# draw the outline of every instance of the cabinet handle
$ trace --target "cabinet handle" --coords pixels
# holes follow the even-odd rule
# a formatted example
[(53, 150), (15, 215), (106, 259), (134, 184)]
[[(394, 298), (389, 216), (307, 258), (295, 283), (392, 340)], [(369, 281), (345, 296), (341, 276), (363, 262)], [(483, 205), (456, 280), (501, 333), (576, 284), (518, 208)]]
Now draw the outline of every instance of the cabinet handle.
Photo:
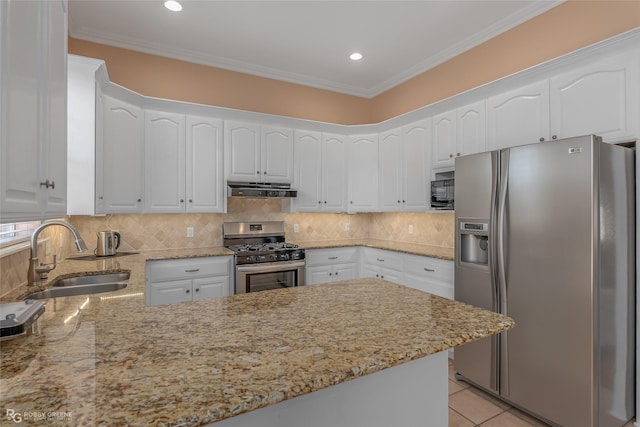
[(554, 140), (558, 139), (557, 138), (557, 135), (553, 135), (552, 138)]
[(350, 201), (350, 204), (353, 204), (353, 201)]
[(376, 274), (376, 277), (378, 278), (381, 276), (378, 274)]
[(186, 293), (189, 294), (190, 292), (189, 288), (188, 290), (187, 288)]
[(431, 272), (435, 272), (435, 271), (434, 269), (424, 268), (424, 271)]
[(384, 277), (385, 276), (381, 275), (380, 278), (384, 279)]
[(265, 171), (263, 171), (263, 174), (265, 175), (268, 173)]
[(376, 260), (380, 262), (384, 262), (385, 260), (384, 259), (376, 258)]
[(260, 171), (257, 171), (256, 174), (259, 175), (260, 173)]
[(329, 276), (332, 276), (332, 273), (330, 271)]
[(324, 204), (327, 204), (327, 201), (324, 201)]
[(99, 196), (99, 200), (103, 200), (103, 196)]
[(406, 203), (406, 201), (404, 200), (402, 200), (402, 203)]
[(336, 277), (338, 274), (338, 272), (336, 272), (335, 275)]
[(199, 269), (187, 269), (189, 270), (186, 270), (184, 271), (189, 273), (192, 272), (197, 272), (201, 270)]
[(180, 203), (184, 203), (184, 199), (180, 199)]
[(397, 200), (397, 203), (401, 203), (401, 201), (399, 200)]
[(137, 200), (138, 203), (142, 201), (141, 197), (140, 199), (139, 197)]
[(191, 199), (189, 199), (189, 203), (193, 203), (193, 200)]
[(318, 201), (318, 204), (322, 204), (322, 201)]
[(199, 292), (199, 288), (196, 288), (195, 291), (198, 292)]
[(334, 260), (339, 258), (336, 256), (331, 256), (333, 257), (328, 257), (329, 260)]
[(542, 136), (539, 140), (539, 142), (544, 142), (545, 140), (544, 136), (543, 138)]
[(40, 182), (40, 186), (43, 187), (48, 188), (55, 189), (55, 183), (54, 181), (50, 181), (47, 179), (46, 178), (45, 182)]

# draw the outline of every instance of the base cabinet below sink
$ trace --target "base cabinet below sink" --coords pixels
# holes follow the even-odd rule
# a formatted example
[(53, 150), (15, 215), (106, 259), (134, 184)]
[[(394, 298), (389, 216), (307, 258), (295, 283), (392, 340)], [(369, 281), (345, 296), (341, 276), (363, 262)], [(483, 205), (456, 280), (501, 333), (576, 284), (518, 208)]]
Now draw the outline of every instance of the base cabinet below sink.
[(147, 305), (151, 306), (172, 304), (187, 301), (196, 301), (209, 298), (228, 296), (232, 294), (232, 256), (210, 257), (169, 260), (148, 261), (146, 265), (146, 292), (145, 299)]

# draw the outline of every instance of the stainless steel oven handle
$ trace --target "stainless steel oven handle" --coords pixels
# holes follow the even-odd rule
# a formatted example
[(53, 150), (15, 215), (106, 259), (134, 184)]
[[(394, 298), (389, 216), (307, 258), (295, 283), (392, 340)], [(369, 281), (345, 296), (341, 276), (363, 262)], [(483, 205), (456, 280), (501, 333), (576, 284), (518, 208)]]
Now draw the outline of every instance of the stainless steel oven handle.
[(263, 263), (259, 264), (243, 265), (239, 265), (236, 267), (238, 272), (266, 272), (283, 271), (306, 266), (305, 265), (305, 261), (284, 261), (286, 262)]

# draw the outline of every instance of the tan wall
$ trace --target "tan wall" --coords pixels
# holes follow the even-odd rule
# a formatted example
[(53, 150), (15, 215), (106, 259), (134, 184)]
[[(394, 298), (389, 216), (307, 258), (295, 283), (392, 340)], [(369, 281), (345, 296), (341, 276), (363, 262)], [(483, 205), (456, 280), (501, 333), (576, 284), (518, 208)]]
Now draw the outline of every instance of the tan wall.
[(369, 100), (362, 98), (304, 86), (186, 62), (80, 40), (69, 38), (68, 49), (69, 53), (105, 60), (110, 81), (147, 96), (170, 99), (216, 106), (340, 124), (360, 124), (369, 122)]
[(376, 123), (492, 81), (640, 26), (640, 1), (580, 1), (567, 2), (372, 99), (366, 99), (303, 86), (112, 47), (69, 38), (69, 52), (105, 60), (111, 81), (131, 89), (144, 95), (340, 124), (355, 124)]
[(435, 102), (528, 68), (640, 26), (640, 1), (569, 1), (498, 36), (372, 99), (372, 116), (374, 122), (379, 122)]

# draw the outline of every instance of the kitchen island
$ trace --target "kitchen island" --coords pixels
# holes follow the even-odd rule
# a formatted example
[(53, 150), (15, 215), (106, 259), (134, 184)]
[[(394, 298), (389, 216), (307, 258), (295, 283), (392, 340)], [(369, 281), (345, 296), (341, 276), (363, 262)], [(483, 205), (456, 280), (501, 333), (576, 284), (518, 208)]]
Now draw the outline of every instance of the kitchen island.
[[(53, 418), (62, 425), (205, 425), (222, 420), (223, 424), (275, 408), (322, 393), (382, 375), (399, 378), (398, 385), (432, 360), (444, 379), (435, 410), (446, 418), (446, 350), (512, 328), (514, 322), (507, 317), (377, 279), (362, 279), (331, 284), (248, 294), (151, 308), (144, 305), (144, 264), (148, 256), (140, 253), (111, 260), (119, 269), (132, 271), (128, 287), (116, 292), (49, 300), (35, 334), (0, 343), (0, 403), (3, 412), (27, 415), (26, 421), (38, 422)], [(99, 268), (85, 261), (66, 261), (60, 265), (60, 274), (72, 274), (73, 269)], [(381, 408), (392, 415), (398, 426), (403, 426), (403, 408), (389, 406)], [(423, 414), (432, 406), (426, 397), (410, 396), (406, 405), (423, 405)], [(432, 380), (428, 375), (412, 382), (427, 384)], [(382, 384), (392, 384), (382, 376)], [(351, 408), (361, 412), (367, 408)]]

